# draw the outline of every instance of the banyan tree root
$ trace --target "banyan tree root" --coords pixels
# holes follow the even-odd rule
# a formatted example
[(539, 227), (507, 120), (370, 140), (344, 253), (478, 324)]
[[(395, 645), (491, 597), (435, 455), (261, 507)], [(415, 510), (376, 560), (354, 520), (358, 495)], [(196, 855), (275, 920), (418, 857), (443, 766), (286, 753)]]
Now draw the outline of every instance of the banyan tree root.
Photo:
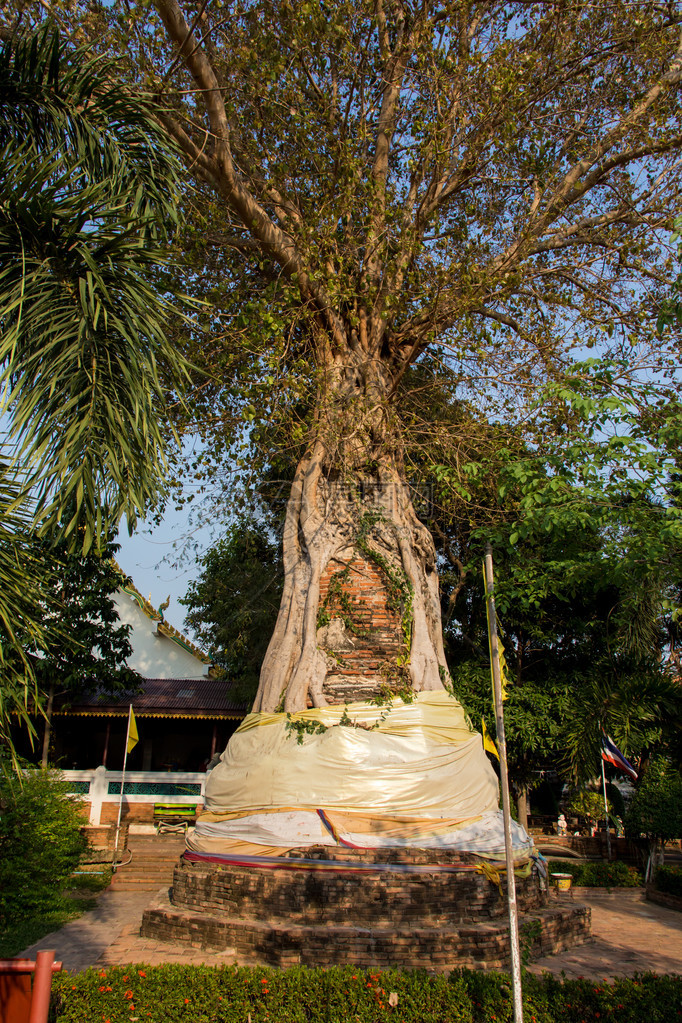
[[(443, 647), (435, 547), (429, 532), (416, 516), (408, 488), (394, 469), (348, 483), (330, 479), (324, 470), (325, 447), (319, 441), (298, 467), (287, 508), (284, 533), (284, 591), (276, 625), (262, 668), (260, 684), (253, 710), (297, 712), (307, 707), (345, 702), (343, 687), (335, 686), (335, 679), (344, 677), (338, 666), (347, 650), (354, 646), (352, 579), (339, 588), (340, 600), (348, 615), (334, 620), (334, 629), (321, 613), (325, 608), (321, 584), (331, 565), (336, 566), (338, 575), (357, 563), (369, 564), (380, 579), (387, 604), (395, 609), (395, 648), (402, 652), (385, 665), (385, 673), (373, 672), (365, 680), (377, 695), (398, 676), (412, 692), (442, 689), (447, 670)], [(372, 623), (361, 641), (371, 655), (372, 651)], [(377, 641), (376, 660), (381, 660), (381, 644)]]

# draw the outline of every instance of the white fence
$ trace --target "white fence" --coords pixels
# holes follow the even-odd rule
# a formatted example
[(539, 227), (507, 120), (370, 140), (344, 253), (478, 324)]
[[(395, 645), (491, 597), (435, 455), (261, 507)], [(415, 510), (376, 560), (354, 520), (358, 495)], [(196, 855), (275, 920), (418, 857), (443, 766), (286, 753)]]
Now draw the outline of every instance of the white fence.
[[(203, 802), (206, 777), (205, 772), (172, 772), (126, 771), (123, 798), (124, 807), (136, 803), (184, 803), (195, 805)], [(90, 803), (90, 825), (100, 825), (102, 806), (105, 802), (118, 802), (121, 791), (122, 771), (110, 771), (101, 766), (95, 769), (83, 770), (66, 770), (60, 773), (69, 784), (70, 791)]]

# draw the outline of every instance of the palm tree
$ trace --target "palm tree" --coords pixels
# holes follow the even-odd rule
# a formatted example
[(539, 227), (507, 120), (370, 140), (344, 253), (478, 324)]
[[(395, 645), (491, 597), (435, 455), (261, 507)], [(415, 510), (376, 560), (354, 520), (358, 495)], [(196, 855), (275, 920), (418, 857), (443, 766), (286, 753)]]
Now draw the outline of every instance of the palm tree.
[[(174, 225), (181, 168), (174, 150), (143, 101), (129, 97), (115, 81), (113, 66), (83, 48), (71, 50), (49, 26), (33, 36), (11, 38), (0, 47), (0, 377), (4, 467), (0, 479), (0, 509), (4, 514), (0, 576), (1, 683), (0, 738), (7, 740), (7, 692), (13, 692), (12, 707), (26, 721), (31, 674), (23, 649), (35, 636), (41, 616), (39, 594), (26, 592), (27, 523), (45, 537), (54, 534), (86, 553), (124, 513), (130, 526), (158, 501), (164, 487), (167, 394), (181, 392), (186, 369), (167, 334), (166, 321), (171, 306), (153, 283)], [(13, 684), (3, 664), (11, 661), (16, 667)]]

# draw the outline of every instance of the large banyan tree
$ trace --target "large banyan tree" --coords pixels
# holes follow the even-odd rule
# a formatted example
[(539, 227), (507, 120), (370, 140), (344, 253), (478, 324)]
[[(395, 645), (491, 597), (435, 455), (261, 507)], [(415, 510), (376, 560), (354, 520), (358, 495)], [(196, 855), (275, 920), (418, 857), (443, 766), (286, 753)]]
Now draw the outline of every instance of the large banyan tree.
[[(165, 31), (164, 63), (143, 67), (149, 86), (158, 91), (160, 116), (180, 146), (192, 174), (213, 192), (222, 214), (215, 241), (242, 257), (245, 276), (257, 265), (270, 281), (283, 331), (294, 330), (298, 372), (308, 374), (316, 389), (306, 424), (305, 449), (295, 474), (284, 527), (285, 586), (278, 621), (264, 664), (254, 711), (292, 711), (366, 696), (385, 685), (437, 691), (447, 678), (441, 633), (436, 557), (431, 537), (414, 512), (405, 478), (401, 388), (407, 373), (434, 346), (442, 347), (463, 377), (476, 365), (509, 390), (523, 391), (559, 374), (602, 327), (614, 332), (610, 353), (636, 362), (654, 339), (655, 303), (672, 274), (663, 232), (678, 208), (680, 187), (679, 81), (682, 75), (681, 9), (679, 4), (468, 2), (255, 2), (183, 4), (158, 0), (155, 6)], [(387, 614), (372, 634), (372, 607), (355, 581), (363, 576), (384, 593)], [(131, 32), (141, 46), (154, 21), (147, 9), (131, 3)], [(362, 671), (343, 671), (355, 654)]]
[(446, 683), (434, 542), (414, 510), (406, 480), (404, 395), (407, 379), (434, 351), (475, 407), (485, 394), (523, 401), (595, 345), (623, 381), (645, 366), (662, 380), (676, 360), (675, 341), (655, 336), (656, 307), (677, 275), (669, 231), (680, 201), (682, 6), (679, 2), (457, 0), (443, 4), (430, 0), (223, 0), (135, 2), (97, 11), (65, 1), (52, 5), (54, 15), (117, 54), (130, 88), (153, 95), (159, 118), (179, 146), (196, 189), (186, 202), (196, 215), (193, 281), (201, 289), (203, 259), (215, 283), (224, 272), (233, 308), (212, 319), (216, 331), (200, 342), (216, 379), (221, 363), (229, 368), (213, 393), (245, 394), (234, 374), (252, 356), (251, 380), (261, 375), (260, 406), (247, 405), (236, 438), (281, 410), (280, 385), (306, 392), (291, 448), (301, 452), (288, 503), (284, 533), (285, 586), (276, 629), (266, 656), (254, 710), (290, 712), (365, 698), (387, 686), (394, 691), (439, 691)]

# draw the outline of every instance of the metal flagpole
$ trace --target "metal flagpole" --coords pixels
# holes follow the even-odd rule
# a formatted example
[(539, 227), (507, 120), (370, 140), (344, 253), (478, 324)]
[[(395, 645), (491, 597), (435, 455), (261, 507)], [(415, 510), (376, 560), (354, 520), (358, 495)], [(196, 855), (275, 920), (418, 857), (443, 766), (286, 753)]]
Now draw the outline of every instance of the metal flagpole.
[(507, 893), (511, 954), (513, 999), (514, 1005), (514, 1023), (523, 1023), (523, 1015), (519, 935), (512, 842), (510, 804), (502, 698), (502, 692), (495, 606), (493, 593), (494, 583), (491, 545), (487, 543), (485, 558), (485, 577), (489, 624), (498, 751), (499, 751), (507, 881)]
[(603, 786), (603, 791), (606, 819), (607, 855), (609, 863), (611, 860), (611, 846), (610, 835), (609, 812), (609, 807), (607, 798), (604, 759), (601, 755), (601, 766)]
[(118, 816), (117, 820), (113, 858), (112, 868), (112, 872), (116, 872), (117, 867), (116, 863), (117, 859), (119, 840), (122, 811), (122, 804), (124, 788), (126, 767), (132, 715), (132, 702), (129, 706), (129, 710), (125, 742), (121, 784), (119, 800)]

